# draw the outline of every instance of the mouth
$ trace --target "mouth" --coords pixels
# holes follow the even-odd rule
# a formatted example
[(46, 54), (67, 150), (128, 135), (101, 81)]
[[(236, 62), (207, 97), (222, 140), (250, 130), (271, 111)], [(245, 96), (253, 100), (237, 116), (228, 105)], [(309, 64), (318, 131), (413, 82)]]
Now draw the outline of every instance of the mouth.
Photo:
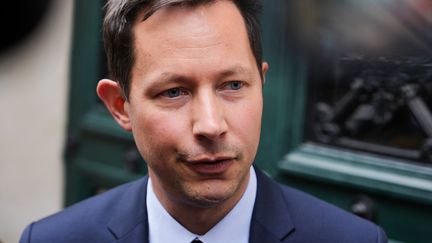
[(230, 166), (234, 163), (235, 157), (230, 157), (225, 157), (203, 158), (202, 158), (186, 161), (188, 166), (193, 170), (199, 174), (209, 175), (216, 174), (221, 174), (228, 170)]

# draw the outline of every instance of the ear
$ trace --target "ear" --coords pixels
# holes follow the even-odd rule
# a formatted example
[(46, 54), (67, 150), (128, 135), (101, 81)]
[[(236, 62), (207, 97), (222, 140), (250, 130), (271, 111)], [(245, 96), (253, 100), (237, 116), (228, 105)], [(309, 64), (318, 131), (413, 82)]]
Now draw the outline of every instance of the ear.
[(266, 78), (266, 74), (269, 68), (269, 66), (267, 62), (263, 62), (262, 64), (262, 68), (263, 84), (265, 84)]
[(131, 126), (129, 114), (128, 109), (128, 103), (123, 96), (122, 91), (120, 85), (116, 82), (111, 80), (103, 79), (98, 82), (97, 89), (97, 93), (99, 97), (104, 103), (107, 108), (120, 126), (127, 131), (131, 131)]

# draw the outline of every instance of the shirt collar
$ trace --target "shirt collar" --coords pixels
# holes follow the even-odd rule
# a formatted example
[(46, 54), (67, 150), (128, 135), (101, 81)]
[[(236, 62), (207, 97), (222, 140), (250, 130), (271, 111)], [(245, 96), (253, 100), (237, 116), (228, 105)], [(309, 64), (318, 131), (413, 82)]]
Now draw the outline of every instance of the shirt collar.
[(169, 242), (190, 243), (193, 239), (198, 238), (205, 243), (228, 242), (247, 243), (249, 239), (250, 224), (256, 196), (257, 184), (256, 174), (253, 167), (251, 167), (248, 185), (245, 192), (239, 201), (231, 211), (219, 222), (204, 235), (200, 236), (195, 235), (185, 228), (169, 215), (156, 196), (152, 188), (152, 183), (150, 177), (147, 186), (147, 207), (149, 227), (149, 243), (164, 243)]

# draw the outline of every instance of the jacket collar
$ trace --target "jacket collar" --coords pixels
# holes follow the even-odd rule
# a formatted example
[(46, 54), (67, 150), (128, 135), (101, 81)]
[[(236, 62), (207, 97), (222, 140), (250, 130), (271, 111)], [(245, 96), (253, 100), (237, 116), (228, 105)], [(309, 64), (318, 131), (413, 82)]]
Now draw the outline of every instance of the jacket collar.
[(279, 185), (265, 175), (260, 170), (255, 167), (258, 181), (256, 200), (252, 217), (250, 233), (250, 243), (267, 242), (282, 242), (289, 234), (293, 232), (295, 228), (287, 205), (288, 205)]
[(108, 229), (118, 242), (133, 242), (148, 243), (148, 225), (146, 205), (146, 200), (148, 176), (147, 176), (137, 181), (130, 183), (120, 199), (113, 209), (111, 219), (107, 224)]

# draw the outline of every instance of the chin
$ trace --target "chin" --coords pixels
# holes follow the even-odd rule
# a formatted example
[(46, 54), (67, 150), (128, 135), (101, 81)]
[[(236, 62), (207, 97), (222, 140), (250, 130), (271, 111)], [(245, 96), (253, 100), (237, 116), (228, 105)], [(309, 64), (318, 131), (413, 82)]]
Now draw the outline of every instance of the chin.
[(184, 188), (184, 194), (188, 202), (192, 205), (198, 207), (212, 207), (217, 206), (222, 204), (231, 198), (234, 197), (235, 193), (238, 189), (239, 185), (223, 185), (219, 182), (215, 183), (202, 183), (194, 187), (190, 187)]

